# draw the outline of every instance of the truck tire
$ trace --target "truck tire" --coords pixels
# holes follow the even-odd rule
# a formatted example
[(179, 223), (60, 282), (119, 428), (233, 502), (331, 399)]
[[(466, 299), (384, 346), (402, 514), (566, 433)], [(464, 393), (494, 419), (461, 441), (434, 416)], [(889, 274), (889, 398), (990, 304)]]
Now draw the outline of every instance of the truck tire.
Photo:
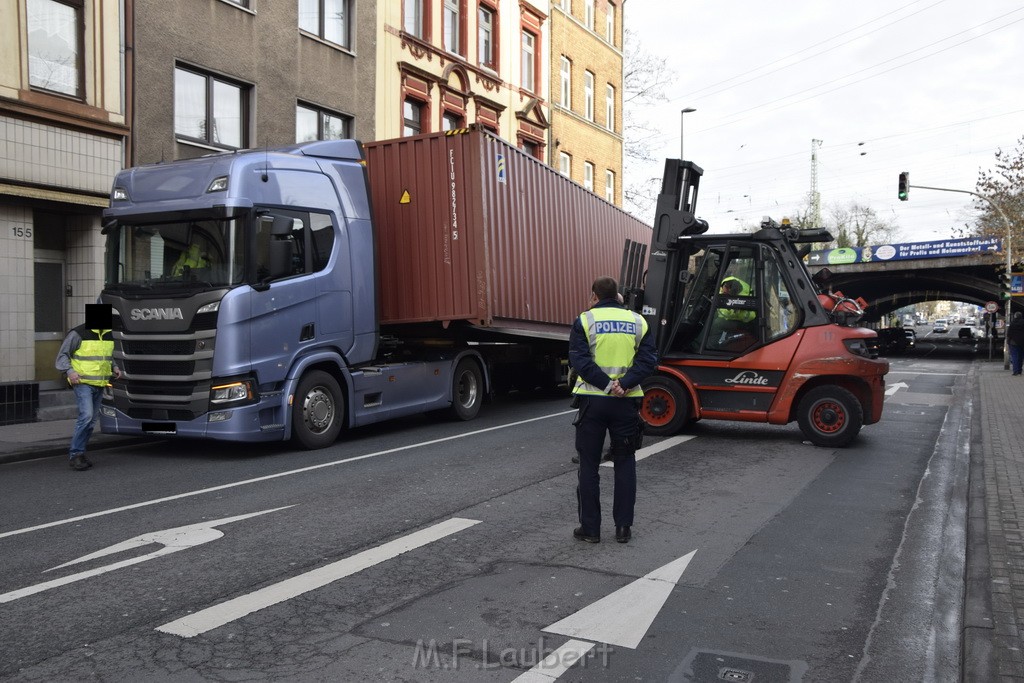
[(304, 375), (298, 385), (292, 407), (292, 437), (305, 448), (311, 450), (326, 447), (335, 442), (342, 428), (344, 409), (344, 399), (337, 380), (329, 373), (319, 370), (313, 370)]
[(799, 402), (797, 419), (803, 434), (815, 445), (825, 447), (843, 447), (849, 444), (859, 432), (863, 424), (863, 411), (859, 401), (850, 391), (838, 386), (820, 386), (809, 391)]
[(483, 377), (479, 366), (472, 358), (464, 358), (457, 364), (452, 380), (452, 403), (449, 410), (452, 417), (459, 420), (466, 421), (474, 419), (480, 411), (484, 396)]
[(645, 380), (642, 384), (644, 391), (640, 412), (641, 417), (646, 424), (645, 434), (656, 436), (670, 436), (676, 434), (689, 422), (690, 408), (689, 396), (684, 386), (677, 380), (668, 376), (660, 375)]

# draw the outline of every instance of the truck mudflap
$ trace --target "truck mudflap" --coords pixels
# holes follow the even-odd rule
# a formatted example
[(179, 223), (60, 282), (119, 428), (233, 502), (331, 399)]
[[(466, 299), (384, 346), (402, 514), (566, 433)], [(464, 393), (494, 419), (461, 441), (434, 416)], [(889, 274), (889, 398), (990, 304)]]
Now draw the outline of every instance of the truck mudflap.
[(285, 425), (280, 416), (287, 413), (282, 404), (284, 397), (281, 392), (264, 395), (258, 404), (208, 412), (192, 420), (163, 421), (133, 419), (110, 405), (103, 404), (99, 421), (101, 431), (108, 434), (152, 436), (156, 438), (202, 438), (227, 441), (252, 442), (281, 441), (285, 439)]

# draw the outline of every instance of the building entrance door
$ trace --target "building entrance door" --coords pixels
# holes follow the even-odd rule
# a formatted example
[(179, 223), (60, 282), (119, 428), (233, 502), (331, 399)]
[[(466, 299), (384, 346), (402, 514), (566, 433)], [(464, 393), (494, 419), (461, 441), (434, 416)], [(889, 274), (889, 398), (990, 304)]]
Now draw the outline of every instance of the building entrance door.
[(65, 264), (61, 258), (42, 258), (37, 251), (34, 264), (35, 338), (35, 378), (41, 390), (62, 388), (63, 377), (53, 366), (65, 334)]

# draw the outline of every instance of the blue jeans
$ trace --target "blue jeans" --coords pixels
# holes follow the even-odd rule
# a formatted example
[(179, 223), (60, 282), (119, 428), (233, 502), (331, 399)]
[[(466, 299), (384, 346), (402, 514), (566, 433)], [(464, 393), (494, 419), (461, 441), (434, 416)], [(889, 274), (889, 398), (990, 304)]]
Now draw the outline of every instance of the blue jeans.
[(1020, 375), (1022, 371), (1022, 347), (1009, 343), (1010, 361), (1013, 374)]
[(85, 452), (87, 443), (93, 432), (95, 421), (99, 413), (102, 394), (102, 387), (80, 383), (73, 386), (78, 411), (78, 415), (75, 425), (68, 458), (72, 458)]

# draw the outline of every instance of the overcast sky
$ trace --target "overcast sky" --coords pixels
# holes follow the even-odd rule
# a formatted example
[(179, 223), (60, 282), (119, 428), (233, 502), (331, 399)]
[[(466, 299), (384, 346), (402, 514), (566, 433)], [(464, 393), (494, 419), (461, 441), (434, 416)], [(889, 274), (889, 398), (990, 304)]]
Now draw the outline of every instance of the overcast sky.
[[(709, 221), (713, 232), (728, 232), (757, 223), (764, 214), (779, 219), (805, 203), (810, 190), (812, 139), (818, 139), (818, 184), (824, 217), (834, 203), (845, 206), (854, 201), (871, 206), (882, 217), (894, 218), (904, 242), (945, 239), (973, 215), (970, 195), (912, 189), (907, 203), (897, 200), (898, 172), (909, 171), (911, 184), (975, 191), (979, 168), (992, 169), (998, 147), (1013, 152), (1024, 132), (1024, 4), (1019, 0), (859, 0), (853, 3), (828, 0), (673, 0), (628, 0), (625, 6), (626, 27), (640, 37), (646, 53), (666, 57), (676, 76), (668, 91), (669, 102), (649, 112), (661, 132), (655, 145), (655, 156), (679, 158), (681, 109), (692, 106), (683, 123), (685, 157), (704, 167), (696, 213)], [(661, 176), (661, 162), (646, 174)]]

